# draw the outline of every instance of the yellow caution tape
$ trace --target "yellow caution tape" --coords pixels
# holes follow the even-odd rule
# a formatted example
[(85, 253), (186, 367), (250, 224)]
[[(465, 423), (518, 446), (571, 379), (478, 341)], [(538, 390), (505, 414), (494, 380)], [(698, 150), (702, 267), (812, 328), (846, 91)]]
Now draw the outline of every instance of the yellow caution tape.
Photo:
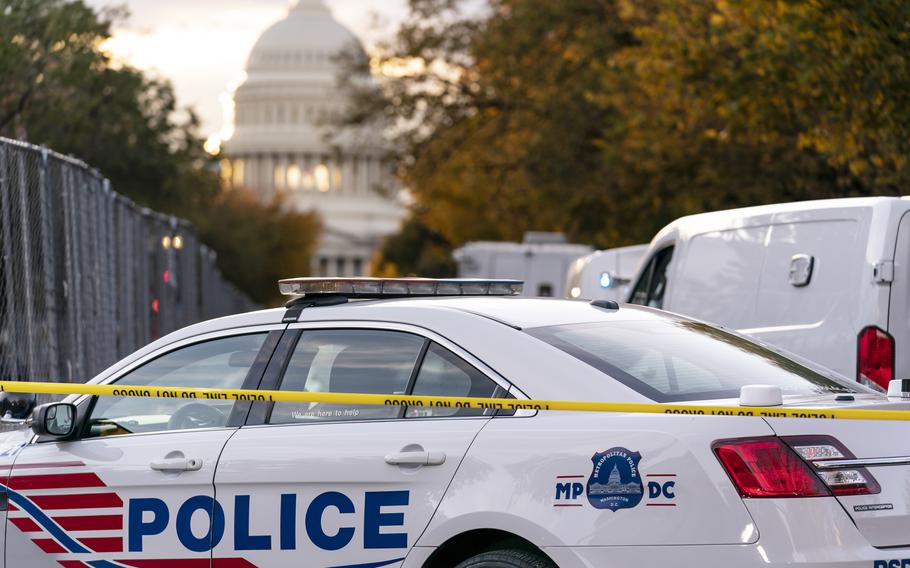
[(336, 404), (349, 405), (379, 405), (456, 408), (492, 410), (514, 410), (527, 409), (538, 410), (695, 415), (740, 416), (783, 418), (881, 420), (910, 421), (910, 410), (891, 410), (723, 406), (674, 404), (598, 402), (584, 401), (501, 399), (471, 397), (396, 395), (260, 390), (139, 386), (128, 386), (47, 382), (0, 381), (0, 391), (43, 394), (121, 396), (219, 400), (230, 400)]

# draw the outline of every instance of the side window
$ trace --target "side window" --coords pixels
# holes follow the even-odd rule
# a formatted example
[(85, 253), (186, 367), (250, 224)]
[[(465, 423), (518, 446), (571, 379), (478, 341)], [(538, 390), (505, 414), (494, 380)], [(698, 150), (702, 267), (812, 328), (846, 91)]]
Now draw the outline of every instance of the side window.
[(648, 290), (656, 259), (656, 255), (648, 261), (636, 283), (628, 300), (630, 304), (645, 305), (647, 302)]
[[(288, 364), (280, 389), (288, 391), (359, 393), (374, 394), (406, 394), (415, 367), (425, 342), (423, 338), (405, 332), (373, 330), (341, 329), (304, 331)], [(400, 417), (400, 408), (392, 406), (278, 402), (274, 404), (269, 420), (271, 424), (303, 423), (349, 420), (392, 419)]]
[(633, 290), (629, 300), (630, 303), (658, 308), (662, 308), (667, 282), (667, 269), (672, 258), (674, 247), (670, 246), (658, 251), (648, 262)]
[[(265, 332), (216, 339), (180, 348), (165, 354), (143, 365), (117, 380), (115, 384), (125, 386), (154, 386), (239, 389), (267, 337)], [(89, 417), (85, 436), (89, 437), (225, 426), (235, 401), (102, 396), (97, 398)]]
[[(469, 364), (449, 351), (434, 343), (430, 345), (422, 362), (413, 389), (413, 395), (497, 398), (506, 398), (507, 394), (505, 390)], [(410, 418), (493, 415), (491, 410), (436, 407), (423, 407), (409, 406), (405, 416)]]

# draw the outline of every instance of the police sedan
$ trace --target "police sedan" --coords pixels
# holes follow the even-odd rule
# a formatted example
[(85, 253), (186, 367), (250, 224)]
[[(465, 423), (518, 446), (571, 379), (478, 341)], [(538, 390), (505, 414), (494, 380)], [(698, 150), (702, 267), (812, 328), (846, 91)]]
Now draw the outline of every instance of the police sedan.
[[(3, 555), (8, 568), (195, 568), (562, 567), (779, 566), (910, 567), (910, 434), (906, 422), (792, 419), (788, 418), (476, 409), (453, 406), (395, 406), (72, 395), (67, 401), (36, 407), (33, 429), (8, 433), (0, 445), (0, 478), (6, 521)], [(647, 308), (596, 302), (514, 298), (518, 282), (478, 281), (295, 279), (281, 285), (295, 297), (287, 307), (221, 318), (185, 328), (147, 346), (101, 373), (93, 382), (131, 387), (176, 387), (528, 399), (738, 405), (751, 384), (778, 396), (765, 404), (819, 408), (908, 408), (899, 396), (890, 398), (707, 324)]]

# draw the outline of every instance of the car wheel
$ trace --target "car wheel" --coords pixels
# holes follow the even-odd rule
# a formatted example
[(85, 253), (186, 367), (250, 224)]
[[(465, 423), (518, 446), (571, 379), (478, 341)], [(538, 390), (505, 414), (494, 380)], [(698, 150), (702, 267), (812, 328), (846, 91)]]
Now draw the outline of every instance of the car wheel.
[(532, 552), (512, 549), (485, 552), (474, 556), (458, 564), (455, 568), (556, 568), (555, 564), (547, 558)]

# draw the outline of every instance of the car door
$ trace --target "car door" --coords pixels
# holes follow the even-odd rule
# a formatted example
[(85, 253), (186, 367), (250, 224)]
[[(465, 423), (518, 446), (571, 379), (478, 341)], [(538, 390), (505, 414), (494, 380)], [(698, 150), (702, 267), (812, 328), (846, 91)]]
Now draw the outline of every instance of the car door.
[[(196, 561), (192, 566), (209, 565), (212, 545), (224, 530), (223, 512), (214, 500), (213, 478), (219, 453), (248, 410), (248, 403), (206, 400), (106, 396), (84, 398), (78, 403), (82, 424), (74, 440), (32, 442), (18, 454), (7, 483), (10, 503), (6, 553), (7, 566), (51, 567), (178, 566), (181, 562)], [(281, 332), (257, 328), (182, 342), (151, 355), (113, 380), (116, 384), (140, 387), (155, 385), (224, 388), (255, 388)], [(234, 411), (243, 415), (230, 420)]]
[[(428, 524), (470, 444), (492, 414), (488, 412), (463, 409), (256, 402), (250, 420), (262, 422), (243, 427), (226, 445), (216, 472), (216, 492), (228, 518), (235, 519), (215, 551), (216, 556), (242, 556), (256, 566), (283, 567), (315, 566), (374, 567), (399, 565)], [(285, 363), (273, 362), (272, 367), (287, 366), (272, 378), (268, 371), (262, 387), (274, 380), (281, 390), (293, 390), (387, 394), (447, 394), (455, 396), (505, 396), (509, 386), (489, 371), (481, 372), (477, 361), (469, 365), (464, 354), (405, 328), (304, 328)]]

